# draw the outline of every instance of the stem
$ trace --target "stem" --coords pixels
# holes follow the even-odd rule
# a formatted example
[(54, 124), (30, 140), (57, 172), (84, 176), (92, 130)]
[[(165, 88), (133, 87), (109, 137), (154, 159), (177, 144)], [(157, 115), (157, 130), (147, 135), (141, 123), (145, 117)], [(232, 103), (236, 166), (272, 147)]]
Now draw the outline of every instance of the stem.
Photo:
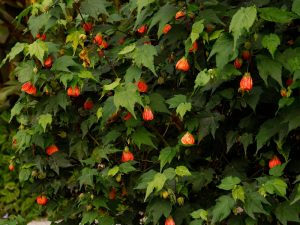
[(89, 133), (88, 132), (89, 137), (99, 146), (100, 146), (100, 143)]
[(109, 60), (106, 56), (103, 56), (103, 57), (107, 62), (108, 64), (111, 68), (113, 72), (117, 78), (119, 77), (116, 71), (115, 70), (114, 66)]
[(77, 3), (73, 4), (75, 5), (75, 7), (79, 14), (81, 18), (85, 25), (85, 21), (81, 13), (79, 6), (78, 7)]

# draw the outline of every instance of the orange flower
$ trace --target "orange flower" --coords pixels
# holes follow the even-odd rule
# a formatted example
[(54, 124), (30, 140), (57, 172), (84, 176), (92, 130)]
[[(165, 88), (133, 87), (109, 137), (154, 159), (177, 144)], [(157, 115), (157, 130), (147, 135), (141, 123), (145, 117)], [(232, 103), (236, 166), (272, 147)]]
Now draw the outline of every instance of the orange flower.
[(176, 67), (176, 69), (179, 70), (186, 72), (190, 69), (190, 66), (187, 59), (184, 57), (183, 57), (177, 62)]
[(195, 142), (195, 140), (192, 134), (188, 132), (184, 133), (186, 134), (181, 138), (181, 143), (185, 145), (193, 145)]
[(53, 154), (54, 154), (54, 153), (59, 151), (59, 148), (55, 145), (50, 145), (52, 146), (48, 146), (46, 149), (47, 156), (48, 154), (49, 156)]

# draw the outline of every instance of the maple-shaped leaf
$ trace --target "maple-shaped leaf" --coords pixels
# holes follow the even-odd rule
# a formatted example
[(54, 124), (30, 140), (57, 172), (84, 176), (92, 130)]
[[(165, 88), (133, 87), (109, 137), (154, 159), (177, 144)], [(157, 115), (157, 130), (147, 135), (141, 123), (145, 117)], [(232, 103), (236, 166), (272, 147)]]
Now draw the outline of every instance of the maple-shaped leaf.
[(134, 52), (133, 53), (133, 58), (136, 65), (140, 67), (143, 66), (147, 67), (149, 69), (156, 75), (157, 75), (155, 70), (154, 63), (154, 56), (158, 55), (157, 54), (157, 49), (153, 46), (148, 44), (144, 44), (146, 45), (137, 46)]
[(231, 211), (235, 204), (234, 198), (224, 195), (217, 199), (216, 204), (213, 208), (212, 213), (212, 219), (211, 223), (214, 224), (217, 222), (219, 222), (226, 218), (230, 215)]
[(165, 148), (160, 151), (159, 159), (160, 161), (160, 170), (162, 170), (164, 166), (168, 163), (171, 163), (173, 159), (178, 151), (178, 148), (168, 147)]
[(83, 169), (82, 168), (81, 175), (78, 179), (79, 179), (80, 187), (81, 189), (82, 185), (88, 185), (93, 186), (94, 184), (94, 176), (98, 174), (98, 173), (97, 169), (94, 169), (88, 168), (87, 167)]
[(159, 25), (158, 31), (157, 33), (159, 38), (162, 35), (164, 26), (170, 21), (174, 18), (175, 12), (176, 14), (177, 9), (176, 7), (167, 3), (167, 4), (161, 7), (158, 11), (152, 18), (151, 23), (149, 27), (149, 31), (153, 27), (158, 23)]
[(72, 72), (69, 69), (69, 67), (75, 67), (80, 65), (78, 64), (74, 61), (72, 56), (65, 55), (65, 56), (60, 57), (55, 60), (51, 69), (53, 71)]
[(251, 6), (246, 8), (242, 7), (233, 15), (232, 19), (230, 24), (229, 31), (233, 33), (234, 39), (234, 49), (236, 48), (236, 44), (238, 39), (244, 32), (244, 31), (248, 31), (249, 33), (249, 30), (252, 26), (257, 16), (257, 11), (255, 6)]
[(34, 73), (34, 67), (36, 66), (33, 60), (31, 60), (29, 61), (21, 62), (17, 67), (15, 70), (15, 74), (17, 75), (18, 79), (19, 82), (24, 83), (33, 79), (35, 74)]
[(297, 204), (291, 205), (289, 201), (285, 201), (285, 202), (278, 204), (278, 205), (275, 210), (275, 215), (277, 219), (282, 223), (280, 224), (287, 225), (288, 223), (289, 222), (295, 222), (300, 223), (299, 214), (300, 208), (300, 204)]
[(34, 15), (30, 16), (29, 20), (28, 21), (29, 30), (30, 30), (33, 37), (37, 37), (36, 36), (40, 30), (47, 25), (51, 17), (51, 14), (49, 13), (43, 13), (40, 15), (36, 16)]
[(140, 127), (133, 133), (131, 137), (132, 137), (132, 140), (140, 149), (142, 144), (150, 146), (154, 148), (157, 148), (154, 144), (151, 138), (155, 137), (155, 136), (143, 127)]
[(149, 196), (154, 190), (155, 188), (157, 192), (161, 190), (163, 187), (167, 179), (165, 175), (161, 173), (156, 173), (152, 181), (148, 183), (146, 191), (146, 193), (144, 201), (146, 201), (146, 200)]
[(168, 217), (170, 214), (172, 209), (172, 205), (170, 201), (164, 201), (160, 199), (155, 199), (149, 203), (147, 207), (147, 216), (148, 214), (151, 218), (153, 222), (153, 224), (157, 224), (157, 223), (162, 216)]
[(52, 115), (50, 114), (43, 114), (39, 116), (39, 118), (38, 122), (42, 127), (44, 130), (45, 133), (46, 129), (47, 125), (51, 125), (52, 121)]
[(81, 2), (81, 12), (84, 14), (90, 15), (90, 16), (95, 18), (96, 20), (100, 14), (103, 14), (108, 15), (106, 8), (112, 4), (110, 3), (105, 0), (85, 0)]
[(31, 44), (27, 46), (27, 56), (29, 53), (30, 57), (34, 57), (35, 56), (43, 65), (44, 63), (44, 62), (43, 58), (45, 54), (48, 50), (47, 46), (44, 41), (38, 40), (37, 40)]
[(115, 94), (113, 99), (114, 101), (114, 106), (115, 104), (116, 108), (119, 108), (120, 106), (125, 108), (136, 118), (134, 110), (134, 107), (136, 103), (143, 105), (141, 98), (137, 90), (137, 86), (132, 83), (128, 83), (123, 86), (116, 89), (115, 90)]
[(261, 195), (257, 192), (252, 192), (247, 194), (246, 193), (244, 208), (245, 206), (245, 211), (251, 218), (255, 219), (255, 213), (257, 213), (268, 214), (266, 210), (264, 209), (263, 204), (269, 204), (269, 202)]
[(82, 49), (84, 47), (84, 43), (83, 39), (80, 38), (80, 36), (84, 34), (82, 31), (74, 30), (76, 31), (72, 31), (66, 38), (66, 43), (72, 43), (73, 51), (73, 55), (75, 55), (76, 50), (79, 44), (80, 46), (81, 44)]
[(272, 34), (266, 35), (264, 35), (262, 39), (262, 43), (263, 47), (268, 49), (273, 58), (274, 58), (274, 54), (277, 48), (280, 44), (280, 39), (278, 35), (273, 33)]

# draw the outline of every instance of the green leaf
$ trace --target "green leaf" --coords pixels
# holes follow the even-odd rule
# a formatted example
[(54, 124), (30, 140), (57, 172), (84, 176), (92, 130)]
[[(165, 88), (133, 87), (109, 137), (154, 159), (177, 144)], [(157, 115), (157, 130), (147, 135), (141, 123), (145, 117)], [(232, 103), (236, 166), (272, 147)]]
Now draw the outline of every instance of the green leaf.
[(255, 217), (255, 213), (260, 213), (268, 215), (267, 211), (264, 208), (262, 204), (269, 204), (269, 202), (261, 195), (257, 192), (252, 192), (246, 194), (245, 204), (244, 205), (245, 211), (251, 218), (256, 219)]
[(238, 50), (234, 48), (234, 42), (231, 36), (227, 34), (223, 33), (217, 40), (213, 46), (208, 59), (209, 61), (212, 56), (216, 55), (216, 64), (219, 70), (220, 69), (221, 70), (227, 63), (235, 59), (238, 55)]
[(132, 166), (130, 162), (127, 162), (120, 164), (119, 168), (121, 173), (127, 174), (133, 171), (136, 171), (136, 168)]
[(292, 11), (298, 15), (299, 17), (300, 15), (300, 0), (294, 0), (293, 3), (292, 7)]
[(270, 119), (263, 123), (260, 128), (258, 134), (256, 135), (257, 147), (257, 152), (261, 149), (264, 144), (272, 137), (279, 132), (280, 128), (280, 126), (274, 126), (274, 124), (279, 124), (282, 122), (277, 118), (273, 118), (275, 119)]
[(240, 142), (242, 143), (244, 150), (246, 156), (248, 146), (253, 143), (253, 135), (249, 133), (245, 133), (240, 136)]
[(146, 193), (144, 201), (146, 201), (146, 200), (149, 196), (154, 190), (155, 188), (157, 192), (161, 190), (163, 187), (167, 179), (165, 175), (160, 173), (156, 173), (152, 181), (148, 183), (146, 191)]
[(118, 86), (119, 86), (121, 79), (119, 78), (118, 77), (115, 81), (110, 84), (106, 85), (103, 86), (103, 91), (109, 91), (113, 90)]
[(185, 103), (187, 100), (186, 96), (184, 95), (173, 95), (175, 96), (171, 98), (166, 101), (166, 103), (170, 105), (169, 108), (177, 108), (181, 103)]
[(30, 177), (31, 173), (31, 169), (26, 168), (22, 168), (19, 173), (19, 180), (21, 183), (28, 180)]
[(115, 106), (114, 101), (113, 103), (114, 97), (109, 97), (104, 103), (104, 105), (102, 109), (102, 114), (101, 127), (103, 128), (108, 119), (117, 111), (117, 108)]
[(222, 179), (221, 184), (217, 186), (219, 188), (225, 190), (231, 190), (236, 186), (234, 185), (238, 185), (241, 181), (238, 177), (234, 177), (230, 176), (228, 177), (224, 177), (226, 178)]
[(278, 165), (270, 169), (269, 172), (270, 176), (274, 176), (279, 177), (283, 175), (285, 173), (283, 172), (287, 164), (287, 163), (288, 162), (284, 163), (280, 165)]
[(286, 202), (281, 203), (276, 207), (275, 211), (275, 215), (277, 219), (282, 223), (280, 224), (287, 225), (288, 223), (289, 222), (296, 222), (300, 223), (299, 214), (299, 207), (298, 207), (295, 205), (290, 205), (290, 202), (288, 201), (284, 201)]
[(210, 75), (207, 70), (207, 69), (203, 70), (197, 75), (197, 76), (195, 80), (194, 90), (195, 89), (199, 88), (197, 87), (202, 87), (206, 85), (210, 80), (211, 79)]
[(185, 176), (190, 176), (192, 175), (188, 169), (187, 167), (183, 166), (177, 166), (175, 169), (176, 176), (177, 175), (182, 177)]
[(86, 79), (91, 79), (95, 81), (97, 81), (97, 80), (90, 71), (84, 70), (82, 70), (78, 75), (79, 78)]
[(111, 176), (115, 176), (119, 171), (119, 166), (114, 166), (113, 168), (109, 169), (108, 174), (106, 175)]
[(157, 148), (152, 141), (152, 138), (155, 137), (152, 133), (150, 133), (147, 129), (143, 127), (139, 127), (132, 135), (131, 137), (134, 144), (135, 143), (140, 149), (141, 147), (141, 145), (147, 145), (152, 147), (156, 149)]
[(232, 196), (235, 201), (240, 200), (243, 202), (245, 202), (245, 195), (244, 188), (240, 185), (236, 185), (232, 190)]
[(157, 33), (159, 38), (161, 36), (163, 32), (162, 32), (165, 25), (174, 18), (175, 12), (176, 14), (177, 9), (176, 7), (167, 3), (167, 4), (159, 8), (158, 12), (157, 13), (153, 15), (150, 26), (149, 27), (149, 31), (153, 27), (158, 23), (159, 24), (158, 28), (158, 32)]
[(97, 19), (100, 14), (103, 14), (108, 15), (106, 8), (112, 4), (110, 3), (105, 0), (85, 0), (81, 2), (81, 13), (89, 15), (94, 18)]
[(50, 114), (42, 114), (44, 115), (40, 115), (39, 118), (38, 123), (43, 127), (44, 131), (45, 133), (46, 131), (46, 129), (47, 125), (51, 125), (52, 123), (52, 115)]
[(17, 67), (15, 71), (15, 72), (18, 78), (19, 82), (24, 83), (28, 81), (29, 81), (33, 80), (34, 76), (35, 75), (33, 71), (35, 66), (36, 66), (33, 60), (29, 61), (23, 62), (21, 62)]
[(295, 187), (295, 191), (296, 189), (295, 194), (293, 198), (293, 199), (290, 204), (292, 205), (299, 201), (300, 199), (300, 184), (297, 184)]
[(257, 87), (253, 87), (252, 91), (248, 93), (245, 94), (244, 97), (246, 103), (251, 107), (254, 112), (256, 111), (256, 107), (258, 103), (261, 98), (260, 99), (262, 92), (263, 94), (263, 89), (259, 86), (255, 86)]
[(126, 46), (117, 54), (122, 55), (124, 55), (129, 53), (133, 51), (133, 49), (134, 51), (136, 47), (136, 43), (132, 43), (132, 44)]
[(282, 71), (282, 67), (280, 63), (275, 61), (270, 58), (260, 55), (259, 55), (255, 58), (257, 58), (257, 69), (258, 67), (260, 77), (263, 79), (266, 85), (269, 83), (267, 82), (268, 76), (270, 76), (275, 80), (282, 86), (282, 81), (281, 77)]
[(157, 51), (155, 47), (152, 45), (140, 45), (142, 46), (137, 46), (133, 53), (133, 56), (132, 56), (136, 65), (140, 67), (143, 66), (147, 67), (149, 69), (156, 75), (157, 75), (155, 70), (154, 63), (154, 56), (158, 55), (157, 54)]
[(275, 178), (268, 180), (264, 185), (264, 187), (267, 193), (272, 194), (276, 193), (278, 195), (284, 197), (286, 196), (286, 193), (287, 185), (285, 181), (279, 178)]
[(122, 150), (117, 149), (114, 147), (110, 145), (105, 145), (107, 146), (99, 146), (94, 149), (92, 153), (92, 157), (96, 162), (100, 162), (104, 159), (107, 159), (105, 160), (109, 161), (108, 155), (113, 154), (117, 152), (119, 152)]
[(165, 103), (165, 100), (163, 96), (157, 93), (151, 93), (150, 97), (149, 95), (150, 101), (150, 106), (153, 111), (158, 112), (166, 113), (170, 113)]
[(93, 224), (93, 223), (98, 216), (99, 215), (98, 212), (94, 211), (90, 211), (88, 212), (84, 212), (82, 215), (82, 219), (80, 223), (80, 224), (84, 225), (85, 224)]
[(229, 31), (233, 33), (234, 39), (234, 50), (236, 47), (237, 41), (239, 38), (244, 32), (245, 29), (248, 33), (249, 31), (257, 17), (257, 11), (255, 6), (251, 6), (246, 8), (242, 7), (233, 15), (232, 19), (230, 24)]
[(259, 10), (259, 14), (261, 18), (267, 21), (269, 21), (279, 23), (290, 23), (292, 20), (297, 18), (297, 17), (294, 13), (286, 11), (285, 10), (274, 7), (267, 7), (263, 8), (260, 8)]
[(193, 43), (197, 40), (202, 32), (203, 32), (204, 28), (204, 23), (203, 25), (204, 20), (202, 20), (195, 22), (192, 26), (192, 30), (190, 36), (192, 44)]
[(280, 44), (280, 40), (279, 36), (273, 33), (272, 34), (266, 35), (264, 35), (262, 39), (262, 43), (263, 47), (268, 49), (273, 58), (274, 58), (274, 54), (277, 48)]
[(202, 209), (197, 209), (199, 210), (194, 211), (191, 213), (189, 214), (191, 215), (193, 219), (200, 219), (200, 218), (205, 221), (207, 221), (208, 213), (206, 210)]
[(126, 73), (124, 77), (125, 79), (125, 83), (130, 83), (135, 81), (136, 82), (140, 80), (141, 74), (142, 73), (141, 69), (135, 66), (131, 65), (126, 71)]
[(138, 12), (138, 16), (140, 14), (142, 9), (152, 3), (156, 1), (154, 0), (137, 0)]
[(159, 155), (160, 165), (160, 170), (161, 172), (163, 168), (167, 163), (171, 163), (176, 154), (178, 150), (177, 148), (167, 147), (161, 150)]
[(3, 61), (0, 66), (0, 68), (2, 64), (8, 60), (10, 61), (14, 59), (16, 55), (17, 55), (22, 52), (28, 47), (28, 44), (26, 43), (21, 43), (17, 42), (7, 55), (5, 59)]
[(98, 175), (98, 173), (97, 169), (85, 168), (83, 170), (82, 168), (81, 175), (78, 179), (80, 184), (80, 187), (81, 189), (82, 185), (86, 185), (93, 186), (94, 184), (94, 180), (93, 182), (94, 176)]
[(30, 30), (33, 37), (36, 37), (40, 30), (47, 25), (51, 17), (51, 14), (49, 13), (42, 13), (41, 15), (35, 16), (34, 15), (30, 16), (29, 21), (28, 19), (28, 24), (29, 30)]
[(75, 67), (79, 65), (74, 61), (72, 56), (70, 56), (64, 55), (66, 56), (59, 57), (59, 58), (55, 60), (51, 69), (52, 71), (56, 71), (71, 72), (68, 67)]
[(179, 114), (182, 119), (186, 113), (186, 112), (191, 111), (192, 107), (192, 104), (190, 102), (186, 102), (184, 103), (180, 103), (176, 109), (176, 113)]
[(137, 103), (141, 105), (143, 105), (139, 93), (137, 92), (137, 88), (134, 84), (130, 83), (129, 83), (124, 86), (125, 87), (120, 87), (115, 90), (115, 94), (113, 98), (114, 104), (116, 106), (117, 110), (120, 106), (125, 108), (136, 118), (134, 110), (135, 103)]
[(198, 133), (199, 140), (203, 139), (206, 135), (211, 134), (214, 138), (217, 129), (219, 126), (219, 122), (223, 120), (224, 120), (224, 115), (220, 114), (216, 112), (213, 113), (209, 112), (202, 112), (198, 114), (199, 122), (199, 130), (198, 128), (199, 135)]
[(157, 224), (159, 220), (162, 216), (165, 216), (167, 218), (170, 214), (172, 209), (172, 205), (170, 201), (164, 201), (160, 199), (155, 199), (149, 203), (146, 211), (150, 218), (153, 223), (153, 224)]
[(231, 198), (231, 197), (223, 195), (217, 199), (216, 204), (213, 208), (212, 213), (212, 219), (211, 223), (214, 224), (221, 221), (229, 216), (233, 207), (234, 207), (235, 203), (234, 199)]
[(67, 35), (66, 39), (66, 43), (72, 42), (70, 43), (72, 43), (73, 51), (73, 55), (75, 55), (76, 50), (79, 44), (83, 47), (84, 45), (83, 40), (79, 37), (84, 34), (82, 31), (77, 31), (77, 30), (72, 32), (68, 35)]
[(27, 50), (29, 55), (31, 57), (35, 56), (43, 65), (44, 63), (44, 62), (43, 58), (45, 54), (48, 50), (47, 46), (46, 45), (43, 41), (39, 40), (36, 40), (36, 41), (29, 45), (28, 46)]

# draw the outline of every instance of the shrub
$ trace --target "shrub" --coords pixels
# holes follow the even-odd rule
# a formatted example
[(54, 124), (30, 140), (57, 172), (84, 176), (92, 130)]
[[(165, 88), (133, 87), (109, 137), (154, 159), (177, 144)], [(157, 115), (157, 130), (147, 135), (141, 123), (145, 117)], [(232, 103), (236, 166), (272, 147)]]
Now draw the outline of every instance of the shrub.
[[(163, 224), (166, 219), (172, 224), (172, 217), (177, 224), (266, 224), (299, 222), (300, 198), (298, 152), (299, 136), (299, 86), (300, 52), (298, 36), (300, 9), (299, 1), (168, 1), (108, 1), (104, 0), (64, 1), (45, 1), (33, 3), (17, 17), (18, 23), (28, 23), (27, 31), (33, 35), (24, 43), (17, 43), (6, 57), (5, 62), (20, 54), (25, 57), (14, 70), (22, 91), (19, 99), (11, 111), (10, 120), (20, 123), (15, 135), (15, 158), (20, 168), (19, 177), (20, 182), (29, 185), (35, 193), (35, 197), (44, 196), (42, 204), (33, 207), (52, 221), (63, 220), (62, 224), (94, 224), (96, 219), (101, 225), (124, 224)], [(172, 28), (165, 31), (166, 23)]]

